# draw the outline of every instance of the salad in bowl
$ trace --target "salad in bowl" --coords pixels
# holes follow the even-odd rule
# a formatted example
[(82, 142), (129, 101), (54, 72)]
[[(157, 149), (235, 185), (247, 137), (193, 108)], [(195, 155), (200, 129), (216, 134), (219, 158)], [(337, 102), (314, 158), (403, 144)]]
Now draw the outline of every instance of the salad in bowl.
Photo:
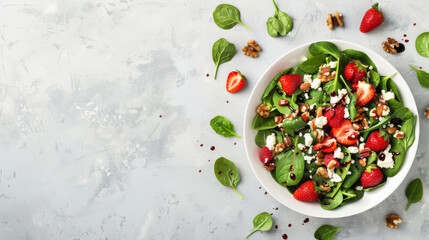
[(395, 176), (400, 170), (404, 162), (407, 150), (412, 146), (415, 138), (415, 129), (417, 117), (404, 105), (398, 88), (392, 78), (397, 73), (393, 72), (388, 76), (382, 76), (369, 56), (364, 52), (352, 49), (340, 50), (333, 42), (322, 41), (310, 44), (308, 48), (309, 55), (294, 68), (287, 68), (280, 72), (270, 81), (262, 95), (252, 122), (252, 128), (256, 130), (255, 143), (259, 148), (260, 165), (268, 171), (277, 183), (287, 188), (297, 202), (319, 202), (322, 209), (332, 210), (362, 199), (367, 191), (382, 187), (388, 179)]

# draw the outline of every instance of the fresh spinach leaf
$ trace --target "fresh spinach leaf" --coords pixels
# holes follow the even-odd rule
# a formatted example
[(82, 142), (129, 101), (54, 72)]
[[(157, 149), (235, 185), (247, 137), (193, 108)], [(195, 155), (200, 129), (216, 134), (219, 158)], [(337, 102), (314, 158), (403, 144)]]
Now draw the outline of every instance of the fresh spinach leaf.
[(273, 91), (273, 96), (272, 100), (276, 108), (280, 113), (288, 115), (289, 114), (292, 112), (288, 105), (282, 106), (281, 106), (278, 104), (280, 100), (284, 99), (288, 99), (286, 100), (291, 101), (291, 99), (286, 98), (278, 93), (277, 91)]
[(413, 117), (405, 121), (402, 125), (401, 130), (405, 133), (404, 138), (399, 140), (399, 141), (403, 146), (406, 151), (413, 143), (415, 139), (415, 126), (417, 118), (417, 116), (413, 116)]
[(226, 118), (222, 116), (219, 115), (215, 117), (210, 121), (210, 124), (212, 128), (216, 133), (225, 137), (228, 137), (235, 136), (239, 138), (242, 138), (234, 132), (234, 125)]
[(276, 140), (278, 143), (283, 141), (283, 134), (279, 131), (272, 129), (265, 129), (267, 130), (262, 130), (258, 131), (255, 137), (255, 142), (257, 146), (261, 148), (265, 146), (266, 146), (266, 138), (270, 135), (274, 133), (276, 134)]
[(343, 200), (343, 195), (341, 191), (338, 191), (338, 192), (333, 198), (327, 197), (321, 200), (321, 207), (326, 210), (331, 210), (336, 208), (341, 205), (341, 204)]
[(398, 90), (396, 86), (396, 85), (391, 78), (392, 77), (397, 74), (395, 73), (389, 76), (383, 76), (381, 79), (380, 83), (381, 89), (386, 91), (386, 92), (390, 90), (395, 94), (395, 98), (399, 101), (401, 102), (402, 101)]
[(322, 225), (316, 230), (314, 234), (314, 238), (318, 240), (332, 240), (342, 227), (336, 227), (329, 225)]
[(279, 35), (283, 36), (290, 32), (291, 31), (293, 27), (293, 23), (291, 18), (284, 12), (280, 11), (274, 0), (273, 1), (273, 2), (275, 9), (275, 13), (273, 17), (268, 18), (267, 23), (266, 21), (267, 29), (267, 30), (270, 36), (275, 37)]
[(252, 234), (257, 231), (267, 231), (271, 229), (273, 222), (271, 216), (268, 212), (264, 212), (259, 214), (253, 219), (253, 230), (244, 238), (247, 238)]
[(324, 54), (320, 54), (320, 55), (313, 56), (302, 62), (299, 66), (299, 68), (303, 71), (307, 73), (313, 74), (317, 72), (318, 71), (320, 66), (326, 62), (326, 59), (328, 55)]
[(348, 95), (350, 99), (350, 103), (349, 103), (348, 107), (350, 118), (350, 119), (354, 119), (357, 115), (356, 105), (357, 99), (357, 98), (356, 94), (352, 94), (349, 87), (347, 83), (341, 74), (341, 78), (343, 83), (346, 88)]
[(295, 132), (307, 126), (307, 123), (300, 117), (298, 117), (292, 120), (287, 120), (283, 121), (283, 128), (285, 129), (285, 133), (289, 134), (291, 136), (295, 136)]
[(261, 98), (262, 101), (269, 96), (271, 92), (272, 94), (272, 91), (275, 91), (275, 87), (277, 86), (277, 82), (279, 81), (280, 77), (284, 75), (291, 74), (294, 70), (293, 68), (289, 68), (285, 70), (276, 75), (271, 81), (266, 88)]
[(422, 33), (416, 38), (415, 45), (418, 54), (424, 57), (429, 57), (429, 32), (426, 32)]
[(405, 106), (400, 102), (395, 99), (390, 99), (386, 102), (388, 102), (389, 107), (392, 113), (393, 112), (394, 112), (403, 107)]
[(360, 178), (365, 168), (360, 165), (358, 161), (355, 161), (355, 163), (351, 164), (350, 168), (351, 174), (346, 176), (346, 177), (342, 184), (344, 188), (351, 188), (356, 181)]
[(333, 56), (338, 60), (340, 57), (340, 53), (337, 46), (334, 44), (330, 42), (324, 41), (321, 41), (313, 43), (309, 46), (309, 51), (314, 57), (314, 55), (325, 54), (329, 54)]
[(353, 59), (358, 60), (365, 64), (366, 65), (372, 66), (374, 71), (377, 71), (377, 68), (373, 61), (368, 57), (368, 55), (363, 52), (357, 50), (351, 49), (347, 49), (342, 52), (347, 54)]
[(408, 200), (408, 203), (406, 209), (407, 211), (408, 209), (412, 203), (416, 203), (420, 201), (422, 199), (423, 195), (423, 187), (422, 182), (420, 178), (417, 178), (415, 179), (408, 184), (410, 185), (407, 186), (405, 194)]
[(378, 86), (380, 82), (380, 78), (379, 74), (375, 71), (374, 70), (370, 70), (370, 82), (374, 88), (378, 88), (376, 87)]
[(239, 195), (243, 200), (243, 197), (238, 191), (236, 188), (237, 185), (240, 180), (240, 176), (238, 171), (237, 168), (233, 162), (223, 157), (219, 157), (216, 161), (214, 165), (214, 173), (219, 182), (223, 185), (229, 187), (233, 188)]
[(267, 118), (263, 118), (258, 114), (256, 114), (253, 121), (252, 126), (254, 130), (260, 130), (271, 129), (277, 127), (277, 125), (274, 121), (274, 119), (273, 117)]
[(277, 155), (277, 157), (276, 176), (278, 183), (285, 186), (292, 186), (298, 184), (302, 179), (305, 167), (303, 156), (300, 150), (296, 147), (294, 151), (283, 152)]
[(370, 156), (368, 158), (366, 165), (370, 165), (371, 164), (377, 160), (377, 153), (373, 151), (371, 151)]
[(377, 124), (373, 125), (367, 129), (360, 131), (360, 133), (364, 133), (372, 131), (379, 128), (387, 123), (391, 120), (395, 118), (400, 118), (403, 122), (413, 117), (413, 115), (410, 110), (406, 107), (401, 107), (388, 116), (383, 118), (383, 120), (378, 122)]
[(409, 66), (413, 69), (414, 69), (417, 75), (418, 80), (421, 86), (426, 87), (424, 88), (429, 88), (429, 73), (425, 72), (426, 71), (416, 69), (416, 68), (411, 65)]
[(216, 67), (215, 72), (215, 78), (216, 80), (219, 65), (226, 62), (230, 61), (234, 56), (236, 54), (236, 50), (235, 45), (229, 42), (225, 39), (223, 38), (218, 39), (213, 45), (212, 50), (212, 57)]
[(341, 206), (347, 204), (354, 202), (362, 198), (363, 197), (365, 192), (363, 190), (361, 191), (356, 190), (349, 188), (346, 188), (342, 189), (343, 196), (347, 196), (346, 197), (341, 204)]
[(382, 168), (383, 175), (388, 177), (392, 177), (396, 175), (399, 171), (404, 161), (406, 152), (403, 146), (400, 144), (398, 139), (396, 138), (392, 138), (391, 141), (391, 147), (392, 145), (390, 152), (400, 154), (394, 156), (394, 167), (392, 168)]
[(236, 7), (229, 4), (221, 4), (219, 5), (218, 5), (213, 13), (213, 17), (216, 24), (218, 26), (223, 29), (230, 29), (236, 25), (237, 23), (241, 24), (246, 27), (250, 30), (252, 31), (252, 29), (240, 21), (240, 12)]

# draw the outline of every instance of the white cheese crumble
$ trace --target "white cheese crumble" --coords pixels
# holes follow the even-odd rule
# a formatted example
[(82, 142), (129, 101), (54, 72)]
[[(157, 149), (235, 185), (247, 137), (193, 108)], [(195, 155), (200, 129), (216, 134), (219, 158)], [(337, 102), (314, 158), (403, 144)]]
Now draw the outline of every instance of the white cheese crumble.
[(304, 136), (305, 140), (305, 146), (310, 147), (313, 142), (313, 138), (312, 138), (310, 133), (306, 133)]
[(297, 145), (300, 150), (302, 151), (305, 147), (305, 145), (300, 143)]
[(310, 110), (314, 110), (316, 106), (316, 103), (315, 103), (311, 105), (310, 106)]
[(309, 99), (309, 97), (308, 93), (305, 93), (304, 95), (305, 99)]
[(315, 156), (304, 156), (304, 160), (307, 161), (307, 162), (309, 165), (314, 158), (315, 160)]
[(386, 149), (382, 152), (379, 154), (384, 154), (385, 156), (385, 157), (384, 161), (381, 161), (378, 157), (377, 164), (380, 168), (393, 168), (394, 166), (393, 154), (389, 152), (391, 145), (389, 144)]
[(351, 175), (351, 171), (349, 171), (348, 170), (347, 175)]
[(363, 139), (365, 138), (361, 137), (360, 136), (359, 141), (363, 142), (365, 140)]
[(341, 159), (345, 158), (344, 157), (344, 153), (342, 151), (341, 147), (337, 147), (334, 152), (334, 158)]
[(344, 111), (344, 118), (349, 118), (350, 116), (348, 109), (349, 108), (345, 108)]
[(367, 67), (371, 70), (373, 70), (373, 66), (371, 66)]
[(275, 146), (276, 142), (276, 134), (274, 133), (270, 134), (272, 135), (267, 136), (266, 141), (266, 146), (270, 149), (268, 150), (273, 150)]
[(385, 90), (382, 90), (382, 96), (383, 100), (387, 101), (391, 99), (394, 99), (395, 98), (395, 94), (391, 91), (386, 92)]
[(335, 173), (335, 167), (331, 169), (328, 169), (328, 175), (329, 177), (332, 182), (341, 182), (342, 180), (342, 179), (339, 175)]
[(355, 162), (355, 160), (351, 160), (351, 164), (354, 164)]
[(350, 152), (350, 153), (354, 154), (359, 152), (358, 147), (353, 146), (349, 146), (351, 147), (348, 147), (348, 149)]
[(312, 83), (312, 75), (304, 75), (303, 82), (306, 83)]
[(338, 96), (334, 96), (330, 98), (330, 102), (331, 104), (335, 104), (339, 102), (340, 101), (340, 97)]
[(321, 128), (328, 123), (327, 118), (323, 116), (319, 117), (317, 117), (315, 121), (315, 123), (316, 127)]
[(363, 190), (363, 186), (356, 186), (355, 189), (359, 191), (362, 191)]
[(332, 61), (328, 63), (328, 66), (331, 68), (336, 68), (337, 66), (337, 61)]
[(318, 78), (317, 78), (313, 80), (311, 84), (311, 88), (314, 89), (315, 89), (319, 88), (321, 84), (321, 80)]
[(365, 147), (365, 143), (360, 143), (359, 146), (359, 151), (362, 151)]
[(388, 116), (390, 112), (390, 108), (388, 107), (387, 106), (386, 111), (383, 107), (382, 115), (383, 117)]

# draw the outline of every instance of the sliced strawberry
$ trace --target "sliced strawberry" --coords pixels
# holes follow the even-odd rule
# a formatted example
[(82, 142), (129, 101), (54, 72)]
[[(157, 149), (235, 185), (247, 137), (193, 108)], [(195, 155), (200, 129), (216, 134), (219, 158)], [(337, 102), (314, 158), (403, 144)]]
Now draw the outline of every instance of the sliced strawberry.
[(314, 183), (310, 180), (307, 181), (301, 184), (297, 190), (295, 190), (294, 195), (293, 193), (294, 198), (300, 201), (310, 202), (315, 201), (318, 199), (318, 194), (315, 189)]
[(356, 143), (358, 139), (358, 134), (354, 129), (350, 120), (346, 119), (343, 119), (339, 127), (332, 128), (331, 132), (331, 136), (335, 137), (340, 144), (347, 145), (352, 145)]
[(291, 96), (300, 85), (303, 81), (301, 76), (296, 74), (292, 74), (288, 75), (283, 75), (279, 80), (282, 86), (282, 88), (285, 92), (286, 94)]
[(378, 131), (374, 131), (368, 136), (367, 141), (365, 145), (365, 147), (377, 152), (386, 149), (389, 143), (389, 138), (385, 136), (382, 134), (380, 134), (381, 132), (377, 130)]
[(317, 151), (320, 150), (323, 152), (328, 153), (332, 152), (336, 149), (337, 145), (336, 139), (334, 138), (327, 138), (322, 143), (318, 143), (312, 147)]
[(234, 71), (229, 73), (226, 84), (226, 90), (231, 93), (234, 93), (238, 91), (244, 86), (246, 78), (238, 71)]
[(334, 154), (326, 154), (324, 158), (324, 164), (327, 168), (328, 166), (329, 165), (331, 161), (335, 161), (336, 162), (334, 166), (335, 167), (339, 167), (340, 165), (339, 161), (337, 160), (336, 159), (333, 155)]
[(328, 122), (331, 127), (338, 127), (340, 126), (343, 119), (344, 119), (345, 111), (345, 107), (342, 105), (336, 105), (334, 111), (334, 115)]
[(356, 89), (357, 100), (356, 105), (357, 107), (362, 106), (366, 104), (372, 100), (375, 94), (375, 91), (371, 84), (368, 83), (364, 81), (359, 81), (355, 86), (357, 90)]
[(364, 188), (372, 187), (378, 185), (383, 179), (383, 174), (379, 167), (378, 167), (374, 164), (372, 164), (368, 166), (362, 174), (361, 177), (361, 183)]
[(378, 3), (375, 3), (372, 7), (371, 9), (367, 10), (361, 22), (360, 29), (360, 30), (362, 33), (366, 33), (374, 29), (380, 25), (381, 25), (384, 20), (383, 14), (378, 10)]
[(327, 111), (326, 111), (324, 115), (329, 123), (330, 119), (331, 120), (335, 113), (334, 109), (330, 107), (329, 107)]
[(260, 153), (259, 158), (260, 156), (260, 161), (265, 164), (269, 162), (273, 159), (273, 155), (271, 150), (266, 146), (265, 146), (261, 149)]
[(366, 77), (366, 71), (367, 66), (363, 64), (358, 60), (353, 60), (353, 61), (347, 64), (344, 71), (344, 74), (347, 80), (351, 81), (354, 83), (355, 83), (361, 80), (365, 77)]

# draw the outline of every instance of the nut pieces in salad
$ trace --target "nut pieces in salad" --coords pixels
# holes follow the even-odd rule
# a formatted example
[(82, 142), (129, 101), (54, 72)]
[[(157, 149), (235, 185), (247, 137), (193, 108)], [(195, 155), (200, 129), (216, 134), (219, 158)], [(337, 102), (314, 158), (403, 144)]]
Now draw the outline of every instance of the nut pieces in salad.
[(381, 76), (372, 60), (363, 52), (351, 49), (341, 51), (332, 42), (317, 42), (310, 45), (309, 49), (310, 55), (295, 68), (289, 68), (279, 73), (268, 85), (261, 98), (261, 104), (254, 117), (253, 128), (258, 131), (254, 142), (261, 148), (260, 157), (261, 162), (277, 182), (287, 188), (298, 201), (319, 201), (323, 209), (330, 210), (358, 200), (364, 196), (364, 192), (380, 187), (386, 182), (387, 178), (395, 176), (400, 170), (407, 150), (414, 142), (414, 129), (416, 117), (402, 102), (399, 92), (391, 76)]

